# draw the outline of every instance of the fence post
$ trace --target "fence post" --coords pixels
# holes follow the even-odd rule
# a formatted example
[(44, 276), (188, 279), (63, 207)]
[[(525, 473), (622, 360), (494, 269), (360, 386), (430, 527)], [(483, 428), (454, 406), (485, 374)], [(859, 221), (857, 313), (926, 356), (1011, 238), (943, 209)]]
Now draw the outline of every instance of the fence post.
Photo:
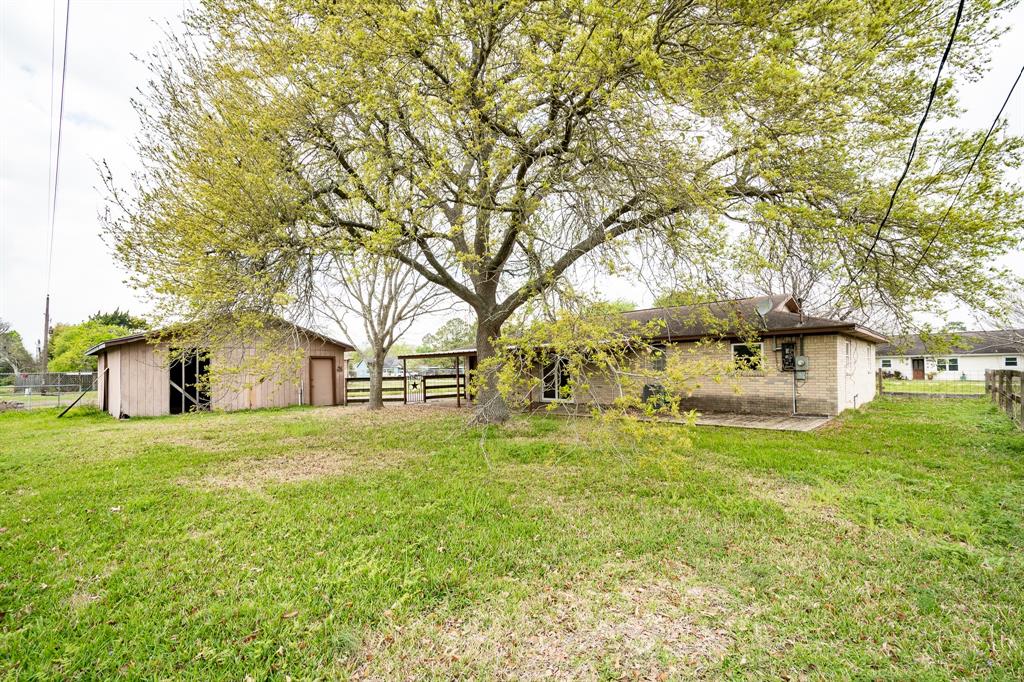
[(884, 391), (883, 390), (883, 381), (882, 370), (878, 369), (876, 372), (876, 387), (878, 395), (882, 395)]

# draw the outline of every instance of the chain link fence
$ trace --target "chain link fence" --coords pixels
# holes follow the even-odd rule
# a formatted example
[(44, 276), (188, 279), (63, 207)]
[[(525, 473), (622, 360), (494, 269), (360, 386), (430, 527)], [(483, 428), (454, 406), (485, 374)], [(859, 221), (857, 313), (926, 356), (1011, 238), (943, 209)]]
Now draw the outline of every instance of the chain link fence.
[(47, 408), (67, 406), (85, 391), (87, 393), (79, 404), (95, 403), (96, 396), (97, 376), (95, 372), (39, 372), (37, 373), (0, 373), (0, 410)]
[(986, 392), (985, 372), (931, 372), (932, 376), (926, 375), (922, 378), (915, 379), (897, 372), (890, 372), (879, 370), (877, 376), (877, 387), (880, 394), (888, 395), (945, 398), (972, 397), (983, 397)]

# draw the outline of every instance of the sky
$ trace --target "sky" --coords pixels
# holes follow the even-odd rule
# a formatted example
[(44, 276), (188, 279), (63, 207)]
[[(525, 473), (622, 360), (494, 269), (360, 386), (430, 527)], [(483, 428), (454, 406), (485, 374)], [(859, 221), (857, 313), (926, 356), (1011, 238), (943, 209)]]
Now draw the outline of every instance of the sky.
[[(65, 93), (63, 142), (50, 283), (52, 322), (79, 322), (100, 309), (126, 308), (137, 314), (148, 310), (145, 300), (124, 283), (127, 275), (114, 264), (110, 249), (100, 236), (99, 217), (103, 204), (96, 162), (107, 160), (116, 177), (127, 177), (136, 165), (132, 144), (139, 126), (130, 100), (147, 80), (146, 69), (136, 58), (147, 54), (167, 31), (181, 31), (180, 15), (192, 0), (71, 0)], [(42, 334), (44, 301), (47, 289), (48, 238), (47, 205), (51, 119), (57, 117), (56, 99), (51, 111), (51, 40), (54, 6), (45, 0), (0, 0), (0, 213), (0, 318), (11, 323), (33, 353)], [(1024, 9), (1022, 5), (1008, 18), (1013, 27), (993, 54), (991, 71), (981, 82), (963, 85), (961, 125), (986, 130), (1024, 60)], [(631, 281), (619, 280), (601, 285), (605, 297), (629, 299), (639, 305), (650, 304), (651, 293)], [(1024, 85), (1019, 86), (1006, 111), (1011, 133), (1024, 136)], [(418, 322), (404, 341), (416, 342), (444, 320), (429, 319)], [(64, 0), (57, 1), (57, 38), (58, 80), (64, 24)]]

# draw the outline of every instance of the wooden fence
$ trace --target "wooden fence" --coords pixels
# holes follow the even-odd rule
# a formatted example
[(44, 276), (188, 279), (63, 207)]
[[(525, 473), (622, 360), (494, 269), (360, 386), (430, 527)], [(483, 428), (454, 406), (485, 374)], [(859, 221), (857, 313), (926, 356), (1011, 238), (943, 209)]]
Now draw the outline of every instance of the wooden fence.
[[(346, 377), (346, 403), (353, 403), (369, 402), (370, 377)], [(384, 377), (382, 387), (382, 399), (386, 402), (400, 402), (404, 401), (403, 382), (403, 377)]]
[[(466, 375), (461, 372), (457, 374), (453, 372), (444, 374), (410, 375), (406, 377), (383, 377), (382, 397), (385, 402), (424, 402), (437, 399), (454, 398), (459, 402), (466, 399)], [(346, 403), (366, 403), (369, 399), (370, 381), (369, 377), (347, 377), (346, 382)]]
[(986, 370), (985, 375), (985, 384), (986, 392), (997, 406), (1008, 415), (1012, 422), (1016, 424), (1019, 428), (1024, 429), (1024, 403), (1021, 398), (1024, 393), (1024, 370)]

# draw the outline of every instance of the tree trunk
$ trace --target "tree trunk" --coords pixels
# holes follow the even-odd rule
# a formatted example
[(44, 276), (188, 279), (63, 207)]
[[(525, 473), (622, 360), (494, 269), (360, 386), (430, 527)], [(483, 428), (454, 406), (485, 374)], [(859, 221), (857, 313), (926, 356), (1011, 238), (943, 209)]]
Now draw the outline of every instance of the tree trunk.
[(382, 349), (374, 348), (374, 359), (370, 374), (370, 386), (368, 404), (368, 409), (375, 410), (383, 408), (383, 381), (384, 363), (386, 355)]
[(492, 339), (498, 338), (501, 333), (501, 322), (495, 323), (490, 312), (478, 312), (477, 335), (476, 341), (478, 371), (482, 372), (484, 381), (480, 385), (480, 389), (476, 396), (475, 422), (482, 424), (504, 423), (510, 416), (508, 405), (496, 386), (496, 378), (493, 371), (487, 372), (484, 366), (487, 360), (495, 355)]

